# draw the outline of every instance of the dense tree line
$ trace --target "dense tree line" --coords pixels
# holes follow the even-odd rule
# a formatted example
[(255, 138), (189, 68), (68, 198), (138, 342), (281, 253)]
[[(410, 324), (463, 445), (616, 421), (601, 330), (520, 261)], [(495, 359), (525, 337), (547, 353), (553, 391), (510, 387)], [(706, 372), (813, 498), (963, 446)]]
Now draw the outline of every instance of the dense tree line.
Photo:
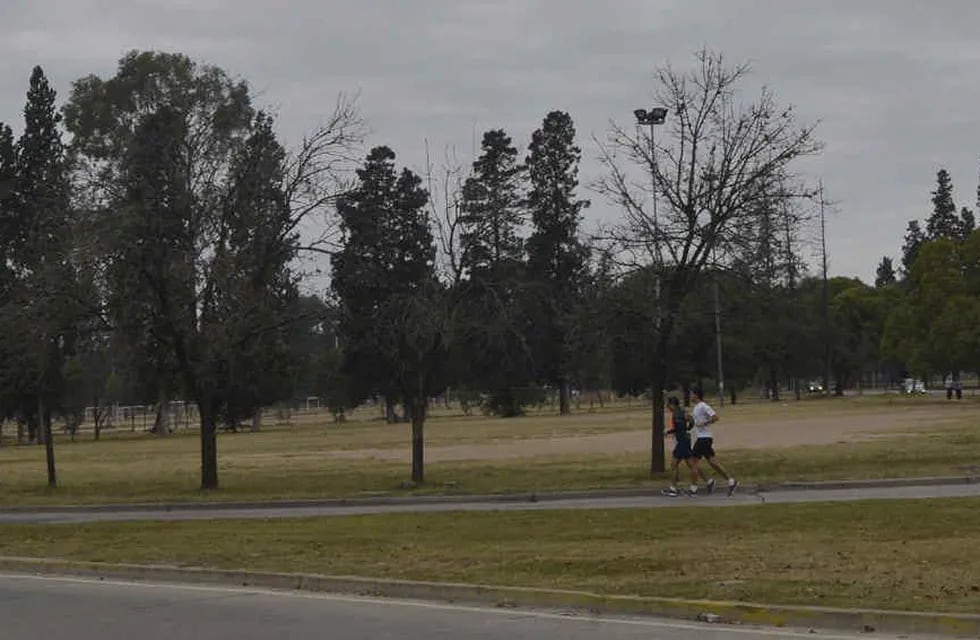
[[(342, 98), (295, 150), (281, 145), (272, 116), (256, 107), (247, 83), (176, 53), (132, 52), (121, 59), (114, 76), (79, 78), (60, 107), (40, 67), (30, 77), (22, 128), (0, 127), (0, 413), (18, 426), (18, 438), (47, 444), (50, 483), (55, 483), (51, 417), (76, 430), (92, 406), (98, 439), (105, 407), (118, 403), (155, 405), (154, 433), (169, 433), (170, 402), (179, 399), (198, 407), (203, 488), (216, 488), (218, 426), (260, 428), (262, 408), (318, 396), (338, 419), (369, 399), (383, 404), (389, 422), (411, 422), (414, 481), (424, 481), (424, 425), (432, 398), (441, 396), (504, 418), (553, 396), (560, 414), (571, 412), (573, 393), (600, 390), (653, 398), (653, 470), (662, 460), (662, 391), (718, 384), (716, 329), (722, 327), (724, 376), (731, 403), (746, 389), (801, 396), (828, 364), (839, 390), (876, 379), (972, 370), (980, 346), (971, 328), (980, 315), (980, 244), (971, 210), (954, 207), (951, 178), (941, 171), (927, 223), (909, 222), (899, 269), (883, 258), (873, 287), (849, 277), (823, 281), (809, 273), (804, 258), (816, 192), (792, 172), (795, 159), (821, 151), (811, 126), (803, 125), (766, 90), (744, 106), (736, 97), (747, 67), (727, 67), (718, 54), (702, 50), (694, 71), (659, 70), (657, 98), (672, 114), (657, 141), (614, 124), (609, 142), (598, 145), (608, 174), (592, 185), (580, 185), (578, 135), (569, 112), (548, 112), (524, 146), (502, 129), (488, 129), (470, 167), (446, 166), (438, 180), (398, 165), (395, 151), (383, 144), (366, 151), (356, 105)], [(329, 255), (331, 287), (324, 297), (303, 293), (302, 255), (308, 251)], [(622, 208), (622, 220), (593, 232), (581, 228), (587, 188)]]

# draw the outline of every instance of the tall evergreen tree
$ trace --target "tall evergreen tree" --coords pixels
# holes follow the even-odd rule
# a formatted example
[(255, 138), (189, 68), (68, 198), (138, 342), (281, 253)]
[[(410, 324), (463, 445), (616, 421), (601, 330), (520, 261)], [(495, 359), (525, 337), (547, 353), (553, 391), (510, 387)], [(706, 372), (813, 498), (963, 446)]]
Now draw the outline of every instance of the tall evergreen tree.
[(9, 257), (15, 232), (15, 225), (17, 216), (15, 195), (16, 191), (16, 152), (13, 134), (11, 128), (4, 123), (0, 123), (0, 295), (6, 296), (9, 292), (12, 276), (10, 272), (7, 258)]
[(473, 173), (463, 184), (460, 221), (461, 237), (461, 262), (465, 276), (461, 323), (467, 350), (464, 383), (489, 392), (488, 406), (492, 413), (508, 416), (520, 414), (526, 399), (522, 393), (531, 383), (531, 355), (527, 340), (527, 320), (521, 306), (520, 288), (525, 278), (524, 244), (519, 228), (524, 219), (521, 183), (525, 170), (517, 163), (517, 150), (503, 130), (492, 130), (484, 133), (481, 156), (473, 162)]
[(534, 335), (535, 366), (540, 376), (558, 387), (560, 396), (560, 413), (569, 413), (569, 388), (574, 358), (578, 350), (572, 339), (576, 336), (574, 314), (581, 301), (585, 280), (588, 252), (577, 236), (582, 209), (590, 203), (576, 198), (578, 166), (582, 151), (575, 145), (575, 128), (571, 118), (566, 112), (554, 111), (546, 115), (541, 128), (533, 133), (526, 163), (530, 184), (527, 202), (534, 228), (527, 242), (529, 276), (532, 282), (532, 295), (535, 311), (531, 325)]
[(926, 233), (929, 240), (941, 238), (955, 238), (959, 236), (961, 222), (957, 217), (957, 210), (953, 198), (953, 187), (951, 177), (944, 168), (937, 172), (937, 187), (932, 193), (933, 212), (926, 222)]
[(253, 431), (260, 427), (261, 406), (287, 399), (291, 393), (292, 359), (288, 344), (294, 305), (299, 295), (297, 276), (289, 266), (296, 257), (299, 238), (283, 188), (286, 153), (275, 136), (272, 117), (260, 112), (255, 119), (252, 132), (232, 160), (224, 219), (227, 225), (226, 239), (218, 244), (213, 268), (219, 272), (222, 285), (204, 299), (203, 317), (217, 332), (212, 338), (211, 345), (219, 345), (226, 358), (217, 361), (209, 375), (218, 382), (219, 411), (227, 424), (236, 425), (245, 417), (251, 417)]
[[(13, 286), (4, 309), (4, 366), (13, 368), (12, 377), (19, 380), (22, 400), (33, 397), (33, 402), (22, 407), (22, 411), (31, 417), (39, 441), (46, 444), (49, 485), (57, 484), (50, 425), (52, 412), (60, 409), (64, 380), (64, 366), (74, 347), (81, 314), (72, 255), (72, 217), (69, 202), (70, 191), (64, 146), (61, 139), (60, 118), (56, 108), (56, 94), (39, 66), (31, 74), (24, 114), (24, 129), (14, 151), (14, 192), (11, 202), (12, 215), (7, 220), (7, 264), (12, 270)], [(1, 153), (9, 156), (9, 149)]]
[(486, 131), (482, 141), (482, 155), (473, 162), (473, 174), (464, 182), (462, 206), (461, 227), (462, 259), (471, 276), (492, 279), (498, 276), (497, 272), (506, 265), (521, 261), (523, 254), (523, 243), (518, 230), (524, 219), (520, 189), (524, 170), (517, 162), (517, 150), (509, 136), (502, 129)]
[(974, 212), (964, 206), (960, 211), (960, 215), (957, 226), (956, 238), (962, 241), (966, 240), (974, 230), (976, 227), (976, 222)]
[(896, 275), (892, 259), (888, 256), (882, 257), (876, 270), (875, 288), (880, 288), (896, 282)]
[(907, 223), (907, 228), (902, 249), (902, 264), (903, 276), (907, 278), (910, 273), (921, 246), (925, 243), (927, 239), (921, 228), (919, 221), (912, 220)]
[(343, 371), (352, 388), (348, 397), (356, 402), (375, 392), (382, 392), (388, 400), (401, 399), (412, 420), (412, 477), (415, 482), (423, 482), (423, 431), (428, 399), (435, 392), (446, 345), (448, 318), (443, 312), (445, 299), (435, 277), (435, 246), (426, 212), (428, 194), (421, 186), (421, 179), (407, 168), (396, 173), (394, 151), (384, 145), (371, 150), (363, 167), (357, 171), (359, 184), (338, 203), (344, 247), (332, 257), (333, 276), (332, 287), (340, 305), (339, 332), (344, 354)]

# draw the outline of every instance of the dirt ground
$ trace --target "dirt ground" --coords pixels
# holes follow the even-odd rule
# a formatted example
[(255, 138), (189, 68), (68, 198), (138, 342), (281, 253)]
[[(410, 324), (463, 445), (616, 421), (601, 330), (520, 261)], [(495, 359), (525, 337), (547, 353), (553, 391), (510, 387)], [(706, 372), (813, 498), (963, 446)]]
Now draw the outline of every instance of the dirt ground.
[[(936, 429), (964, 417), (962, 412), (939, 412), (934, 408), (904, 408), (873, 413), (839, 414), (801, 418), (752, 420), (736, 417), (730, 420), (721, 419), (713, 428), (715, 446), (720, 450), (793, 447), (800, 445), (824, 445), (893, 436), (918, 429)], [(649, 450), (650, 428), (644, 424), (643, 428), (600, 434), (477, 444), (467, 444), (426, 447), (426, 461), (501, 460), (543, 456), (597, 454), (621, 454)], [(363, 449), (328, 452), (327, 457), (338, 459), (369, 459), (385, 461), (410, 461), (410, 452), (405, 449)]]

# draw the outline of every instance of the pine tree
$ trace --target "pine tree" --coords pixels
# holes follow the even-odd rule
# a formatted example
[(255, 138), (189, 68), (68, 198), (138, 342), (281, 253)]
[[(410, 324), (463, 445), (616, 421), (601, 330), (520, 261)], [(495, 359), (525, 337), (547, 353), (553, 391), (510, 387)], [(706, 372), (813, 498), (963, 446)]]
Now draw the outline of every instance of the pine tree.
[(8, 256), (15, 280), (12, 304), (19, 305), (20, 326), (13, 336), (4, 336), (17, 341), (12, 345), (22, 377), (33, 381), (36, 403), (33, 407), (38, 440), (46, 445), (49, 486), (57, 484), (50, 422), (52, 411), (58, 410), (64, 365), (73, 348), (76, 328), (80, 313), (74, 285), (75, 276), (71, 258), (71, 211), (69, 205), (69, 185), (64, 147), (59, 124), (61, 119), (56, 106), (56, 95), (40, 66), (32, 70), (24, 113), (24, 130), (15, 147), (15, 193), (13, 201), (14, 215), (10, 218)]
[(975, 214), (970, 209), (963, 207), (960, 213), (960, 217), (958, 221), (956, 237), (961, 240), (965, 240), (974, 230), (976, 226)]
[(464, 383), (489, 391), (488, 409), (497, 415), (510, 416), (521, 414), (525, 400), (519, 390), (528, 387), (532, 379), (529, 347), (526, 343), (528, 321), (521, 307), (520, 288), (525, 277), (524, 243), (518, 231), (524, 217), (521, 187), (525, 169), (517, 164), (517, 150), (503, 130), (491, 130), (484, 133), (481, 156), (473, 162), (473, 173), (463, 184), (460, 223), (462, 256), (461, 261), (466, 277), (463, 296), (462, 331), (468, 339)]
[(903, 277), (908, 277), (920, 249), (927, 239), (921, 228), (920, 223), (916, 220), (912, 220), (908, 222), (902, 250), (902, 263)]
[(932, 193), (933, 212), (926, 222), (926, 235), (929, 240), (934, 240), (940, 238), (955, 238), (959, 236), (961, 223), (957, 216), (957, 210), (953, 198), (953, 187), (950, 175), (944, 168), (937, 173), (937, 188)]
[(389, 315), (391, 301), (422, 293), (434, 278), (434, 243), (424, 208), (427, 203), (427, 193), (421, 186), (421, 179), (408, 169), (396, 173), (394, 152), (384, 145), (370, 150), (363, 167), (357, 170), (358, 186), (337, 204), (343, 236), (343, 248), (332, 257), (332, 289), (340, 304), (339, 333), (345, 356), (345, 371), (352, 383), (351, 398), (358, 402), (375, 393), (381, 393), (391, 400), (398, 400), (400, 393), (394, 369), (397, 357), (388, 346), (396, 329), (381, 323), (380, 319)]
[(473, 175), (464, 182), (461, 220), (462, 234), (463, 261), (472, 277), (495, 279), (503, 266), (520, 261), (523, 254), (523, 243), (517, 231), (524, 218), (521, 208), (520, 182), (524, 169), (517, 164), (517, 149), (513, 146), (511, 138), (502, 130), (492, 130), (485, 132), (482, 143), (482, 155), (473, 162)]
[(340, 304), (339, 332), (344, 352), (343, 372), (351, 386), (348, 398), (357, 401), (374, 392), (381, 392), (389, 402), (402, 400), (412, 421), (412, 480), (423, 482), (423, 430), (429, 396), (435, 393), (446, 344), (448, 316), (443, 311), (444, 298), (434, 272), (435, 246), (426, 211), (429, 196), (421, 186), (421, 179), (407, 168), (396, 174), (394, 151), (384, 146), (371, 149), (363, 168), (358, 170), (359, 185), (338, 203), (344, 247), (332, 257), (333, 290)]
[(891, 257), (884, 256), (879, 263), (876, 272), (875, 287), (880, 288), (896, 282), (896, 274)]
[(16, 190), (16, 153), (13, 133), (9, 126), (0, 122), (0, 294), (5, 299), (9, 294), (12, 281), (12, 277), (7, 259), (10, 254), (14, 233), (17, 215), (15, 198)]
[[(232, 161), (225, 217), (227, 242), (219, 246), (214, 266), (221, 276), (220, 284), (202, 312), (202, 330), (213, 330), (209, 341), (228, 356), (211, 374), (219, 383), (220, 406), (226, 424), (238, 425), (243, 418), (252, 417), (252, 430), (260, 429), (261, 406), (287, 399), (291, 393), (292, 355), (289, 351), (292, 306), (299, 297), (297, 277), (290, 266), (297, 254), (298, 237), (283, 187), (286, 153), (274, 134), (272, 117), (260, 112), (255, 119), (252, 132)], [(255, 282), (269, 282), (270, 286), (256, 287)], [(267, 331), (255, 332), (255, 326), (268, 327)]]
[(4, 206), (8, 206), (15, 191), (16, 181), (16, 155), (13, 132), (9, 126), (0, 121), (0, 203)]
[(577, 236), (582, 209), (588, 205), (588, 201), (576, 199), (577, 177), (581, 151), (575, 144), (575, 129), (570, 115), (560, 111), (553, 111), (546, 116), (540, 129), (534, 132), (526, 161), (530, 183), (527, 202), (534, 229), (527, 243), (529, 275), (534, 286), (536, 315), (531, 325), (535, 334), (535, 358), (539, 374), (558, 387), (560, 396), (560, 413), (569, 413), (569, 390), (572, 362), (575, 355), (573, 313), (580, 302), (586, 271), (587, 251)]

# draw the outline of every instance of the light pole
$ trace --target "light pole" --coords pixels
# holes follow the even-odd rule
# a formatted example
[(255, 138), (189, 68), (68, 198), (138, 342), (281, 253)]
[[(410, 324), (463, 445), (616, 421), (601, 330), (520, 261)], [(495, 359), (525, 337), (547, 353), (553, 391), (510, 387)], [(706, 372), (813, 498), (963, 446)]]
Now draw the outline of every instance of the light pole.
[(653, 232), (654, 302), (655, 306), (654, 325), (654, 362), (655, 372), (651, 389), (652, 420), (651, 441), (651, 476), (665, 469), (664, 422), (663, 370), (658, 370), (665, 366), (661, 330), (661, 259), (659, 229), (659, 223), (657, 213), (657, 185), (658, 175), (654, 134), (655, 126), (664, 123), (668, 110), (662, 107), (655, 107), (649, 110), (640, 108), (633, 111), (639, 126), (646, 125), (650, 127), (649, 144), (652, 195)]
[(635, 109), (634, 113), (638, 125), (648, 125), (650, 129), (649, 142), (649, 147), (651, 170), (651, 175), (653, 223), (655, 294), (655, 319), (656, 339), (659, 339), (661, 313), (660, 308), (660, 277), (661, 259), (659, 245), (659, 226), (657, 208), (657, 170), (654, 133), (656, 125), (664, 124), (668, 111), (665, 107), (654, 107), (650, 109)]
[(718, 391), (719, 393), (719, 405), (724, 406), (725, 400), (722, 342), (719, 295), (718, 267), (716, 263), (715, 269), (713, 286), (714, 302), (714, 313), (716, 340), (717, 358)]

